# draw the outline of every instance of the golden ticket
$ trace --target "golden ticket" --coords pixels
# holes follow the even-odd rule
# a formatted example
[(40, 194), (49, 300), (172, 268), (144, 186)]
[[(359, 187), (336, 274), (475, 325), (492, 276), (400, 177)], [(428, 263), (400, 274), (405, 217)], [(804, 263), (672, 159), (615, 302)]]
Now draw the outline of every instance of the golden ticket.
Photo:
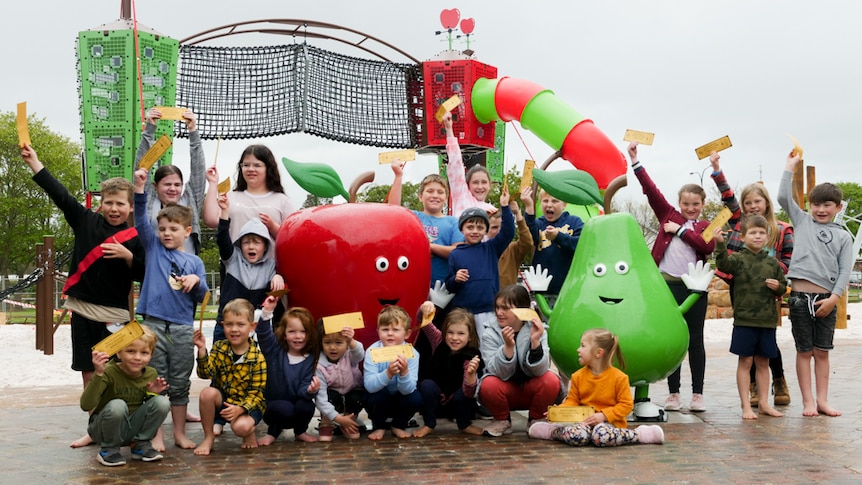
[(404, 345), (387, 346), (371, 349), (370, 353), (373, 363), (377, 363), (390, 362), (396, 359), (400, 355), (404, 355), (406, 359), (414, 358), (415, 354), (412, 345), (408, 344), (402, 344)]
[(533, 182), (532, 170), (534, 169), (536, 164), (534, 160), (527, 159), (525, 160), (523, 172), (519, 189), (519, 192), (522, 193), (529, 188), (530, 188)]
[(654, 140), (654, 133), (645, 132), (627, 129), (624, 136), (624, 141), (629, 142), (635, 142), (639, 144), (646, 145), (652, 145)]
[(28, 126), (26, 102), (17, 103), (17, 117), (16, 121), (19, 144), (20, 149), (28, 145), (31, 145)]
[(510, 310), (519, 320), (524, 321), (533, 321), (534, 319), (538, 319), (541, 321), (536, 311), (530, 308), (514, 308)]
[(183, 120), (183, 114), (188, 108), (179, 107), (157, 106), (154, 109), (158, 109), (162, 115), (161, 120)]
[(360, 329), (365, 328), (361, 312), (351, 312), (327, 317), (323, 317), (324, 329), (325, 334), (337, 333), (341, 332), (343, 328), (348, 327), (355, 329)]
[(416, 159), (416, 151), (412, 149), (403, 150), (386, 152), (379, 153), (378, 158), (380, 164), (388, 164), (398, 160), (405, 162), (412, 161)]
[(282, 288), (284, 289), (271, 291), (266, 293), (267, 296), (272, 296), (276, 298), (279, 298), (284, 295), (290, 292), (289, 288)]
[(435, 117), (438, 122), (442, 122), (442, 119), (445, 114), (453, 110), (453, 109), (461, 104), (461, 97), (456, 94), (444, 101), (435, 113)]
[(723, 227), (728, 221), (732, 215), (732, 212), (725, 206), (710, 223), (708, 227), (701, 233), (703, 240), (708, 243), (714, 238), (714, 233), (715, 229)]
[(803, 149), (797, 139), (791, 135), (788, 135), (791, 139), (794, 144), (794, 148), (792, 152), (793, 157), (794, 156), (798, 155), (801, 159), (803, 155)]
[(144, 155), (139, 162), (138, 167), (148, 171), (154, 165), (156, 161), (160, 159), (172, 144), (171, 140), (168, 136), (163, 134)]
[(420, 325), (420, 329), (421, 328), (427, 325), (432, 322), (434, 318), (436, 313), (436, 308), (429, 313), (425, 315), (423, 315), (422, 321)]
[(229, 177), (223, 180), (218, 184), (217, 188), (218, 194), (223, 194), (227, 193), (230, 189), (231, 185), (231, 181)]
[(95, 351), (103, 352), (109, 355), (113, 355), (123, 349), (143, 335), (143, 330), (139, 323), (133, 320), (114, 333), (104, 339), (91, 348)]
[(695, 149), (698, 159), (702, 159), (708, 157), (712, 151), (719, 152), (732, 146), (729, 136), (724, 136)]
[(592, 406), (548, 406), (548, 420), (551, 422), (573, 422), (575, 423), (584, 421), (588, 417), (595, 413), (595, 408)]

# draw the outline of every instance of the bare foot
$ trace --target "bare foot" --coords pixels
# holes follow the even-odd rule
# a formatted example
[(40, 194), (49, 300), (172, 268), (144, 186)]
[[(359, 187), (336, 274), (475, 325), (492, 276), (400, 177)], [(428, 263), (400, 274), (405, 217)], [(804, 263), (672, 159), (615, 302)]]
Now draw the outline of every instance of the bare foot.
[(262, 437), (262, 438), (258, 440), (258, 445), (263, 446), (268, 446), (274, 442), (276, 441), (276, 437), (275, 437), (271, 435), (267, 434)]
[(780, 412), (774, 408), (770, 406), (761, 404), (759, 408), (760, 415), (762, 414), (774, 417), (783, 417), (783, 413)]
[(164, 441), (164, 435), (162, 430), (160, 426), (160, 428), (156, 435), (151, 442), (153, 449), (160, 452), (164, 452), (166, 449)]
[(814, 417), (819, 416), (819, 414), (817, 406), (813, 404), (809, 405), (805, 404), (804, 407), (803, 412), (803, 416), (810, 417)]
[(398, 438), (402, 439), (411, 438), (412, 434), (409, 432), (405, 430), (393, 427), (391, 429), (392, 434)]
[(217, 436), (221, 435), (223, 431), (224, 425), (220, 424), (214, 424), (213, 429), (214, 431), (214, 435)]
[(248, 435), (248, 436), (244, 437), (240, 447), (243, 449), (250, 449), (257, 448), (259, 444), (257, 440), (254, 431)]
[(194, 455), (209, 455), (212, 449), (214, 442), (215, 437), (214, 436), (210, 437), (205, 437), (203, 442), (194, 449)]
[(750, 408), (746, 409), (743, 409), (742, 416), (744, 420), (754, 420), (758, 419), (757, 413), (756, 413)]
[(381, 440), (384, 436), (385, 434), (385, 430), (383, 429), (378, 429), (371, 432), (368, 437), (370, 440), (377, 441)]
[(200, 416), (192, 413), (191, 411), (187, 411), (186, 418), (186, 422), (200, 422), (201, 420)]
[(310, 443), (317, 442), (318, 438), (314, 436), (307, 433), (301, 433), (300, 435), (296, 435), (295, 438), (296, 441), (300, 441)]
[(73, 448), (85, 447), (90, 445), (94, 443), (93, 439), (91, 438), (89, 434), (85, 434), (85, 435), (78, 439), (70, 443), (70, 447)]
[(819, 401), (817, 405), (817, 410), (819, 414), (824, 414), (828, 416), (834, 417), (841, 416), (841, 412), (833, 408), (826, 402), (820, 403)]
[(413, 432), (412, 436), (416, 438), (420, 438), (430, 434), (433, 433), (433, 428), (423, 425), (423, 426), (419, 428), (415, 431)]
[(483, 429), (473, 425), (469, 425), (469, 426), (459, 431), (462, 433), (473, 435), (482, 435), (483, 433)]
[(196, 444), (192, 441), (185, 435), (178, 435), (174, 434), (175, 445), (182, 449), (192, 449), (196, 447)]

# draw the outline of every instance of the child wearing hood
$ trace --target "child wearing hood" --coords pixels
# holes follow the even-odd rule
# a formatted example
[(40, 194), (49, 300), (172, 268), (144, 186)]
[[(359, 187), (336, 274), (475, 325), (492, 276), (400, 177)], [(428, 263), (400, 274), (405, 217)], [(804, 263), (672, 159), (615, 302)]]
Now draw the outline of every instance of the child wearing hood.
[[(218, 204), (221, 211), (216, 236), (220, 257), (225, 267), (225, 274), (222, 282), (219, 309), (213, 334), (213, 343), (225, 338), (222, 322), (222, 311), (225, 303), (237, 298), (247, 299), (255, 308), (260, 306), (267, 296), (267, 292), (284, 289), (284, 279), (276, 273), (276, 264), (274, 254), (274, 244), (267, 228), (259, 218), (255, 217), (242, 226), (237, 238), (232, 241), (230, 235), (229, 201), (225, 193), (218, 196)], [(275, 311), (274, 318), (280, 318), (283, 308), (280, 304)]]

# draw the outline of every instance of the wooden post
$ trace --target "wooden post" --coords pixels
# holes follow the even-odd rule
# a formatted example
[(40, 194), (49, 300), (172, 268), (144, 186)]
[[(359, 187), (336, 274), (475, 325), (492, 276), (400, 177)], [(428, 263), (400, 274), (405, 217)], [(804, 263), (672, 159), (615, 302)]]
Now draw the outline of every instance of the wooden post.
[(52, 235), (43, 236), (44, 252), (44, 271), (42, 281), (44, 281), (44, 295), (42, 305), (44, 307), (43, 314), (44, 322), (42, 351), (46, 355), (53, 355), (54, 345), (54, 335), (53, 314), (55, 299), (54, 266), (54, 239)]
[[(36, 329), (35, 344), (36, 350), (44, 350), (43, 344), (44, 340), (43, 333), (45, 331), (45, 327), (41, 321), (42, 317), (40, 310), (42, 306), (43, 295), (45, 291), (44, 284), (44, 277), (38, 280), (36, 284), (36, 299), (35, 304), (36, 308), (35, 312), (36, 324)], [(36, 249), (36, 267), (44, 270), (44, 243), (38, 243), (35, 245)]]

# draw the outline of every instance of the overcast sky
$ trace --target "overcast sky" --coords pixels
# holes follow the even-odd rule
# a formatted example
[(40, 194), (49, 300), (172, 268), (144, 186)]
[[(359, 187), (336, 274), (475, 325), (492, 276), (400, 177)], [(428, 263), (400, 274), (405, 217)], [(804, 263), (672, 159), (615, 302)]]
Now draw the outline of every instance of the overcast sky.
[[(763, 179), (774, 197), (792, 134), (804, 146), (806, 163), (817, 166), (817, 181), (862, 181), (859, 159), (862, 106), (862, 64), (862, 2), (855, 0), (796, 0), (652, 1), (632, 0), (582, 1), (375, 1), (357, 2), (322, 0), (302, 2), (200, 0), (137, 0), (137, 21), (176, 39), (233, 22), (269, 18), (307, 19), (343, 25), (385, 40), (424, 61), (447, 47), (434, 32), (441, 29), (440, 10), (458, 7), (462, 17), (477, 20), (472, 45), (479, 60), (497, 67), (500, 75), (530, 80), (554, 91), (558, 97), (590, 119), (624, 150), (623, 135), (626, 129), (654, 132), (655, 145), (642, 147), (640, 158), (671, 202), (683, 183), (698, 182), (709, 161), (696, 159), (694, 148), (728, 134), (734, 146), (721, 153), (723, 166), (733, 187)], [(6, 2), (0, 22), (0, 42), (5, 73), (0, 96), (0, 109), (14, 112), (16, 103), (27, 100), (29, 112), (46, 119), (50, 128), (78, 141), (80, 136), (74, 47), (77, 33), (119, 18), (120, 0), (87, 0), (83, 2), (48, 0)], [(376, 169), (378, 183), (390, 183), (392, 171), (376, 164), (377, 149), (343, 144), (296, 134), (259, 140), (272, 148), (279, 160), (283, 155), (298, 161), (331, 163), (347, 185), (359, 172)], [(222, 142), (217, 161), (223, 175), (232, 171), (240, 152), (251, 140)], [(509, 128), (505, 164), (522, 166), (528, 151)], [(434, 157), (424, 156), (408, 166), (406, 177), (414, 182), (437, 168)], [(292, 43), (283, 36), (235, 36), (229, 43), (252, 46)], [(540, 162), (554, 151), (522, 128), (528, 150)], [(187, 168), (187, 143), (177, 140), (173, 162)], [(306, 194), (285, 174), (285, 187), (298, 206)], [(638, 183), (630, 176), (630, 186), (619, 193), (625, 198), (641, 198)], [(209, 164), (215, 155), (216, 141), (204, 142)], [(558, 160), (551, 169), (566, 169), (568, 164)], [(332, 46), (313, 40), (309, 43), (326, 49)], [(363, 56), (359, 51), (344, 51), (350, 55)], [(707, 169), (706, 188), (712, 192)]]

